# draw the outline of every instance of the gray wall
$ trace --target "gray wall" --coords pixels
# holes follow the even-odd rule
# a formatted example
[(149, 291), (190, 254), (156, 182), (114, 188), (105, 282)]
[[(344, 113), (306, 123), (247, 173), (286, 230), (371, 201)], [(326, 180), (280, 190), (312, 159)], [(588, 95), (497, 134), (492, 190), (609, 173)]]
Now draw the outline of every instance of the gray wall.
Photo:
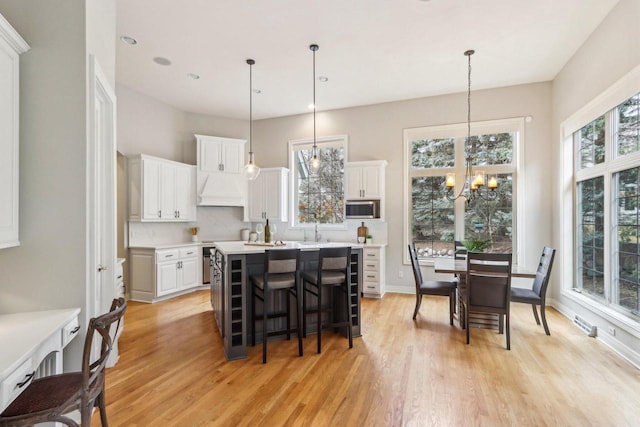
[[(32, 47), (21, 57), (20, 118), (20, 234), (21, 246), (0, 251), (0, 312), (4, 313), (72, 307), (86, 307), (86, 252), (87, 248), (86, 223), (86, 155), (87, 127), (86, 118), (88, 44), (86, 40), (91, 39), (99, 60), (111, 78), (116, 74), (113, 67), (115, 54), (108, 45), (98, 49), (99, 37), (87, 36), (87, 16), (95, 12), (89, 12), (84, 0), (0, 0), (0, 12)], [(113, 39), (115, 30), (115, 1), (103, 0), (99, 8), (103, 14), (89, 31)], [(78, 368), (84, 337), (79, 337), (70, 346), (64, 365)]]
[[(562, 122), (579, 110), (625, 75), (640, 64), (640, 0), (621, 0), (618, 4), (556, 77), (552, 85), (552, 124), (553, 158), (554, 182), (562, 182), (560, 173), (562, 164), (560, 131)], [(550, 291), (556, 305), (568, 315), (579, 314), (593, 324), (599, 327), (600, 338), (640, 366), (640, 326), (630, 333), (621, 328), (619, 323), (612, 323), (610, 318), (601, 316), (569, 296), (570, 292), (562, 294), (562, 269), (572, 269), (572, 259), (563, 259), (561, 255), (557, 260)], [(561, 193), (563, 189), (559, 186), (554, 186), (554, 201), (559, 208), (553, 211), (553, 226), (554, 246), (563, 249), (562, 229), (561, 227), (563, 216), (568, 214), (560, 208), (562, 202)], [(606, 332), (609, 326), (618, 327), (615, 338)], [(568, 288), (573, 284), (565, 284)]]

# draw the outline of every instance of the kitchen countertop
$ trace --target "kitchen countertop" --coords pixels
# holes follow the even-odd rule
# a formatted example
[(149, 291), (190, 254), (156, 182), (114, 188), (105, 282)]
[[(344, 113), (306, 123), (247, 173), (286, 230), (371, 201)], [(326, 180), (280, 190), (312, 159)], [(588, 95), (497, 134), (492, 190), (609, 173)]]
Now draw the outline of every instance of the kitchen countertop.
[[(285, 246), (255, 246), (247, 244), (246, 246), (244, 241), (226, 241), (222, 242), (214, 242), (216, 248), (217, 248), (226, 255), (237, 254), (255, 254), (262, 253), (266, 250), (277, 249), (299, 249), (303, 251), (314, 251), (324, 247), (331, 247), (350, 246), (356, 248), (363, 248), (367, 246), (376, 246), (373, 244), (368, 245), (350, 242), (327, 242), (323, 243), (309, 242), (285, 241)], [(377, 245), (377, 247), (384, 246), (382, 245)]]
[(200, 246), (204, 243), (202, 242), (186, 242), (182, 243), (177, 243), (169, 244), (171, 243), (159, 244), (143, 244), (133, 245), (129, 246), (129, 249), (161, 249), (181, 247)]

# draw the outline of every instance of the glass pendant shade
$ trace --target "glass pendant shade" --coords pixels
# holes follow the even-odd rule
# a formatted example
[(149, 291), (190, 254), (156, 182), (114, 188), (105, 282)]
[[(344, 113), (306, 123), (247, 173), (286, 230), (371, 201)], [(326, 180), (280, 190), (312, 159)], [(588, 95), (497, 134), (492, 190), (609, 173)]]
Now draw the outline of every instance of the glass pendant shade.
[(254, 163), (253, 154), (254, 153), (249, 153), (249, 161), (244, 165), (243, 169), (243, 173), (249, 180), (253, 180), (257, 178), (260, 172), (260, 167), (259, 167)]
[(320, 160), (317, 156), (315, 153), (311, 160), (310, 165), (311, 171), (314, 173), (318, 173), (320, 169)]

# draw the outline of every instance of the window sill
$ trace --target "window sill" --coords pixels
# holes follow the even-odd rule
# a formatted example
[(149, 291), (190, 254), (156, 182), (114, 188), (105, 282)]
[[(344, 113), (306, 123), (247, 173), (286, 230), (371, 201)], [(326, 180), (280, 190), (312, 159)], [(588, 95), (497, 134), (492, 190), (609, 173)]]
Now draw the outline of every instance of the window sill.
[(611, 323), (617, 327), (622, 329), (637, 338), (640, 338), (640, 323), (629, 317), (613, 309), (601, 304), (594, 300), (575, 291), (568, 289), (562, 289), (561, 295), (569, 299), (592, 312), (606, 321)]

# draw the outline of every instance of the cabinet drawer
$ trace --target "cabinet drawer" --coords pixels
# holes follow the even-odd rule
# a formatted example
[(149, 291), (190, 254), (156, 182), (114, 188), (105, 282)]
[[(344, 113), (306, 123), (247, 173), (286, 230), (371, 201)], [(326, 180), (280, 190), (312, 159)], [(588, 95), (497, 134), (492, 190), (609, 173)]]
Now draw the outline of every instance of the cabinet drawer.
[(370, 293), (375, 292), (373, 293), (378, 293), (380, 292), (379, 283), (377, 282), (373, 282), (365, 281), (363, 284), (363, 292), (366, 293)]
[(376, 271), (364, 271), (363, 274), (363, 282), (379, 282), (379, 273)]
[(365, 262), (369, 260), (379, 260), (380, 256), (379, 254), (379, 250), (375, 249), (366, 249), (366, 247), (363, 251), (363, 257), (365, 261)]
[(370, 271), (379, 271), (379, 260), (365, 259), (363, 263), (363, 268), (365, 272)]
[(180, 253), (179, 249), (168, 249), (166, 250), (160, 250), (156, 252), (156, 262), (159, 262), (175, 260), (179, 259)]
[(180, 258), (190, 258), (197, 257), (198, 253), (198, 249), (195, 247), (191, 247), (187, 248), (180, 248), (179, 252), (180, 256)]
[(0, 410), (4, 408), (20, 394), (26, 388), (33, 378), (34, 371), (32, 365), (32, 358), (29, 358), (12, 372), (2, 383), (0, 389)]
[(75, 318), (64, 326), (62, 330), (62, 346), (63, 348), (72, 340), (77, 336), (80, 329), (78, 318)]

